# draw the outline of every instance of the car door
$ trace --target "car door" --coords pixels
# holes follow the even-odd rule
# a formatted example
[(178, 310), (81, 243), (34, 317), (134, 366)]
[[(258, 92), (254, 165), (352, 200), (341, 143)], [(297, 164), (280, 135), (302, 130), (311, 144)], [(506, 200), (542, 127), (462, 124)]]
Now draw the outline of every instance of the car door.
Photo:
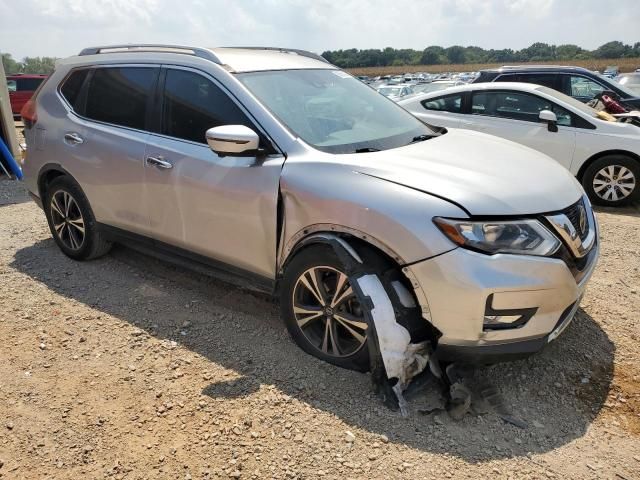
[(464, 117), (463, 113), (464, 93), (456, 93), (454, 94), (444, 95), (420, 101), (415, 101), (414, 105), (410, 108), (412, 114), (427, 123), (439, 127), (459, 127), (461, 121)]
[(278, 188), (284, 156), (279, 154), (256, 157), (219, 156), (210, 149), (205, 140), (205, 131), (215, 126), (241, 124), (251, 128), (263, 137), (262, 143), (269, 143), (261, 130), (245, 111), (214, 78), (199, 71), (180, 67), (166, 67), (161, 75), (158, 111), (161, 124), (157, 133), (150, 135), (145, 156), (145, 189), (152, 235), (157, 240), (268, 278), (274, 278), (275, 268)]
[(65, 150), (54, 154), (65, 156), (71, 172), (81, 185), (99, 222), (136, 233), (145, 234), (149, 231), (148, 216), (143, 193), (144, 169), (144, 154), (148, 134), (146, 130), (151, 99), (159, 73), (159, 66), (147, 65), (115, 65), (72, 71), (61, 87), (60, 92), (78, 116), (70, 115), (68, 122), (62, 122), (63, 128), (58, 132), (49, 133), (61, 137), (60, 147)]
[[(465, 121), (463, 127), (495, 135), (527, 146), (546, 154), (555, 159), (565, 167), (570, 168), (575, 149), (576, 137), (572, 114), (565, 109), (539, 96), (530, 93), (506, 90), (496, 91), (476, 91), (472, 93), (470, 114)], [(547, 124), (539, 120), (539, 113), (543, 110), (552, 110), (558, 118), (558, 132), (550, 131)]]

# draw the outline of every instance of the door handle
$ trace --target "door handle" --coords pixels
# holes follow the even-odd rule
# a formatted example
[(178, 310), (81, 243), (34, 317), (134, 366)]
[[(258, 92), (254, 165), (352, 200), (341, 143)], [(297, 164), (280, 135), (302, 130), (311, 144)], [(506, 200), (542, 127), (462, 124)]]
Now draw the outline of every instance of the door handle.
[(74, 132), (69, 132), (71, 133), (66, 133), (64, 136), (65, 141), (69, 144), (73, 145), (80, 144), (84, 143), (84, 139), (78, 134)]
[(156, 157), (150, 156), (146, 158), (146, 164), (152, 166), (154, 166), (161, 169), (171, 169), (174, 165), (170, 162), (165, 160), (161, 157), (160, 156)]

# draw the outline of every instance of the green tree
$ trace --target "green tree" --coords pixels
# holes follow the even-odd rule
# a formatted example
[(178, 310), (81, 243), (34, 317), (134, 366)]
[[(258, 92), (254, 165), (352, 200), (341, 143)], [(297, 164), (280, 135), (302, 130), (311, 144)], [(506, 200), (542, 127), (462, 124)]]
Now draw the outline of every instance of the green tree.
[(570, 44), (565, 44), (557, 46), (556, 51), (557, 58), (561, 60), (566, 60), (575, 59), (579, 55), (580, 55), (586, 52), (580, 47), (576, 45)]
[(596, 58), (621, 58), (627, 53), (627, 49), (631, 50), (631, 47), (628, 46), (619, 41), (613, 41), (606, 43), (596, 49), (593, 53)]
[(44, 74), (48, 74), (52, 73), (55, 67), (55, 62), (57, 59), (53, 57), (25, 57), (22, 62), (22, 72), (25, 73)]
[(2, 63), (6, 74), (12, 74), (21, 72), (21, 67), (19, 63), (13, 59), (11, 54), (7, 53), (2, 53)]
[(450, 64), (460, 64), (465, 63), (466, 59), (465, 54), (465, 49), (460, 46), (452, 46), (446, 49), (446, 56)]
[(421, 57), (421, 64), (428, 65), (434, 65), (444, 63), (445, 52), (443, 48), (439, 46), (429, 46), (423, 50)]

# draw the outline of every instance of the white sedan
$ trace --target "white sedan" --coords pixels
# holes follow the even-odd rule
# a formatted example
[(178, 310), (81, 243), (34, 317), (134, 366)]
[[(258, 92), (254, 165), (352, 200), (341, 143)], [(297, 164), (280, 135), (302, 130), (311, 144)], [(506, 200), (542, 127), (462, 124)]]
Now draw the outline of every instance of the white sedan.
[(620, 123), (607, 114), (601, 113), (566, 95), (546, 87), (524, 83), (505, 83), (472, 84), (410, 97), (397, 103), (425, 122), (434, 126), (475, 130), (511, 140), (545, 153), (569, 169), (581, 182), (592, 201), (601, 205), (618, 206), (630, 203), (640, 198), (640, 127), (629, 123)]

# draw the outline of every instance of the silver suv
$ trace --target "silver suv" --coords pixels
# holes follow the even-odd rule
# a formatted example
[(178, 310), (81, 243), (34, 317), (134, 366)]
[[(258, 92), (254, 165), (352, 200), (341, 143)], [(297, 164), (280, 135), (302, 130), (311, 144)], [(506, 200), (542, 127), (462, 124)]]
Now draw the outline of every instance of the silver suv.
[(161, 256), (204, 266), (232, 281), (279, 295), (282, 316), (294, 340), (304, 351), (339, 366), (372, 371), (377, 382), (392, 388), (398, 395), (436, 352), (439, 358), (487, 362), (535, 352), (557, 336), (573, 318), (598, 255), (597, 225), (590, 205), (577, 181), (560, 164), (531, 149), (491, 136), (459, 130), (434, 130), (351, 76), (311, 52), (263, 48), (201, 48), (149, 45), (89, 48), (61, 62), (23, 113), (29, 150), (23, 167), (28, 188), (45, 213), (54, 239), (65, 255), (81, 261), (107, 254), (112, 242), (133, 242)]

